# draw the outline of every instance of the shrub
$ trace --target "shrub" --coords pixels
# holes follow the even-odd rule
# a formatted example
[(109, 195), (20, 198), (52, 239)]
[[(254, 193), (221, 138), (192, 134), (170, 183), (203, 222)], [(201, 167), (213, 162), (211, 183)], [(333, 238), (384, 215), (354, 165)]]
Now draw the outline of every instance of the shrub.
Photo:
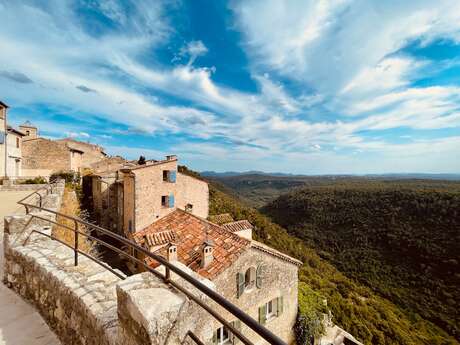
[(308, 284), (300, 282), (298, 295), (299, 298), (298, 303), (299, 309), (295, 326), (294, 325), (294, 330), (296, 338), (296, 343), (299, 345), (308, 345), (313, 343), (313, 339), (317, 339), (324, 334), (325, 329), (323, 319), (328, 312), (323, 298), (316, 292), (310, 288)]
[(70, 171), (66, 172), (62, 171), (61, 172), (53, 173), (50, 177), (50, 183), (54, 183), (58, 180), (60, 179), (64, 179), (66, 184), (78, 184), (80, 180), (80, 174), (77, 172)]
[(23, 181), (20, 181), (19, 184), (47, 184), (47, 180), (44, 178), (40, 176), (39, 176), (32, 179), (27, 179)]

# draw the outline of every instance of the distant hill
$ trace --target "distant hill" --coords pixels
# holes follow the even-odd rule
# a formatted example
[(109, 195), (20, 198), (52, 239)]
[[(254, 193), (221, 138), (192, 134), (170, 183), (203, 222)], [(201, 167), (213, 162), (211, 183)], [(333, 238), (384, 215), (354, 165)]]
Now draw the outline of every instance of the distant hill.
[(432, 188), (441, 188), (448, 189), (450, 185), (457, 183), (456, 176), (460, 182), (460, 175), (450, 174), (437, 175), (421, 174), (405, 174), (371, 175), (362, 176), (352, 175), (327, 175), (317, 176), (295, 175), (244, 174), (220, 176), (208, 176), (208, 179), (219, 183), (225, 186), (228, 190), (237, 195), (249, 205), (258, 208), (263, 206), (283, 194), (302, 187), (313, 186), (334, 185), (338, 183), (346, 183), (375, 182), (390, 183), (395, 185), (402, 184), (410, 186), (418, 186), (423, 185)]
[(460, 183), (450, 181), (348, 179), (331, 184), (323, 183), (311, 184), (282, 195), (265, 206), (262, 211), (294, 236), (303, 240), (308, 247), (315, 248), (317, 252), (347, 276), (364, 284), (401, 307), (413, 320), (426, 319), (436, 324), (456, 338), (460, 339), (460, 221)]
[(209, 171), (204, 171), (199, 174), (204, 177), (212, 177), (216, 178), (244, 176), (251, 176), (258, 175), (263, 176), (280, 177), (303, 178), (327, 178), (331, 179), (338, 178), (351, 178), (355, 177), (362, 178), (395, 179), (422, 179), (445, 180), (451, 180), (456, 181), (460, 180), (460, 174), (454, 174), (446, 173), (442, 174), (428, 173), (398, 173), (376, 174), (326, 174), (316, 175), (298, 174), (275, 172), (251, 171), (238, 172), (232, 171), (221, 172)]

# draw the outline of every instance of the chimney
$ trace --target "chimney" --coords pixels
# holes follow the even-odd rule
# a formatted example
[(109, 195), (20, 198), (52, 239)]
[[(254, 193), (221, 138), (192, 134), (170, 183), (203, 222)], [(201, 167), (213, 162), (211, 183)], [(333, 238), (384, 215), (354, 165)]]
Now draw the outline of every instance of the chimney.
[(206, 268), (213, 260), (213, 250), (214, 244), (212, 240), (206, 240), (203, 244), (202, 248), (201, 257), (201, 266), (202, 268)]
[(177, 155), (167, 155), (166, 158), (167, 161), (176, 160), (177, 160)]
[(177, 245), (173, 243), (169, 243), (168, 247), (167, 248), (167, 259), (169, 262), (176, 261), (177, 261)]

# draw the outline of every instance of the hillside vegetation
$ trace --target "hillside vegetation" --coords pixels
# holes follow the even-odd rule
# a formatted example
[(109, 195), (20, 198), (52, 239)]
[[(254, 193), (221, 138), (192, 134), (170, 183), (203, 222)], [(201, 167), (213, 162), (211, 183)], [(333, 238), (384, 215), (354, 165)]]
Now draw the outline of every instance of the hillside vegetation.
[(281, 196), (264, 207), (263, 211), (277, 223), (285, 227), (290, 234), (301, 239), (306, 246), (314, 249), (347, 276), (368, 286), (400, 307), (412, 321), (429, 320), (456, 338), (460, 339), (460, 239), (460, 183), (433, 184), (417, 181), (398, 182), (366, 181), (359, 183), (339, 183), (328, 186), (310, 186)]
[[(288, 234), (287, 231), (256, 210), (242, 203), (237, 199), (223, 192), (221, 186), (215, 183), (210, 185), (210, 215), (229, 212), (236, 219), (247, 219), (256, 226), (255, 238), (275, 248), (304, 262), (299, 271), (300, 288), (299, 295), (301, 310), (307, 313), (306, 318), (322, 310), (315, 310), (317, 303), (313, 302), (327, 297), (328, 305), (334, 316), (334, 322), (348, 331), (366, 344), (459, 344), (444, 331), (432, 323), (415, 314), (408, 314), (399, 307), (374, 293), (371, 289), (346, 277), (331, 264), (319, 257), (315, 250), (307, 246), (307, 242)], [(305, 311), (310, 305), (313, 310)]]

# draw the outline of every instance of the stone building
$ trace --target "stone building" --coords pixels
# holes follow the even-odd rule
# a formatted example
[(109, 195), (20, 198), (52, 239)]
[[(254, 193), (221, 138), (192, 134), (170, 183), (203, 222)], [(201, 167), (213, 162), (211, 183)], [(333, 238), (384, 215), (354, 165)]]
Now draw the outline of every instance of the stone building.
[(40, 137), (34, 137), (30, 136), (25, 139), (22, 146), (23, 162), (23, 176), (40, 176), (47, 177), (54, 173), (63, 171), (67, 172), (69, 171), (80, 172), (82, 167), (82, 160), (83, 152), (80, 150), (72, 148), (63, 143)]
[(25, 135), (24, 140), (33, 139), (38, 137), (38, 128), (31, 123), (30, 121), (26, 121), (26, 122), (19, 126), (19, 128)]
[[(252, 230), (252, 225), (246, 221), (233, 222), (220, 226), (179, 208), (139, 231), (135, 232), (132, 237), (138, 244), (172, 262), (179, 262), (211, 282), (215, 290), (288, 343), (294, 342), (293, 327), (295, 323), (298, 309), (298, 268), (301, 262), (252, 239), (248, 230)], [(208, 322), (212, 325), (213, 331), (209, 339), (204, 339), (207, 343), (221, 345), (234, 342), (232, 334), (211, 317)], [(261, 344), (261, 338), (228, 313), (223, 316), (237, 327), (253, 342)], [(159, 264), (151, 259), (138, 257), (154, 268)]]
[(148, 161), (142, 165), (116, 157), (104, 160), (92, 165), (93, 174), (83, 178), (83, 186), (85, 201), (99, 225), (110, 230), (126, 236), (147, 226), (178, 208), (184, 209), (203, 217), (207, 217), (209, 200), (208, 186), (205, 182), (178, 172), (177, 156), (169, 156), (163, 161)]
[(18, 127), (25, 135), (23, 139), (23, 176), (40, 176), (47, 177), (56, 172), (66, 171), (82, 172), (84, 168), (91, 168), (91, 166), (107, 158), (103, 148), (98, 145), (83, 142), (68, 138), (56, 140), (52, 140), (40, 137), (38, 132), (38, 128), (28, 121)]
[(127, 234), (141, 230), (148, 226), (153, 222), (163, 217), (178, 208), (185, 210), (204, 218), (208, 217), (209, 207), (209, 192), (207, 183), (200, 180), (178, 172), (177, 156), (166, 156), (166, 160), (149, 162), (146, 164), (120, 170), (123, 172), (124, 203), (124, 229)]
[(66, 144), (70, 148), (83, 152), (81, 164), (83, 168), (90, 168), (92, 164), (97, 163), (107, 157), (107, 155), (102, 147), (98, 145), (80, 141), (70, 138), (60, 139), (55, 141)]
[(22, 140), (25, 135), (24, 133), (8, 125), (7, 120), (7, 112), (8, 106), (4, 103), (0, 101), (0, 173), (0, 177), (5, 178), (10, 178), (14, 179), (22, 176)]

